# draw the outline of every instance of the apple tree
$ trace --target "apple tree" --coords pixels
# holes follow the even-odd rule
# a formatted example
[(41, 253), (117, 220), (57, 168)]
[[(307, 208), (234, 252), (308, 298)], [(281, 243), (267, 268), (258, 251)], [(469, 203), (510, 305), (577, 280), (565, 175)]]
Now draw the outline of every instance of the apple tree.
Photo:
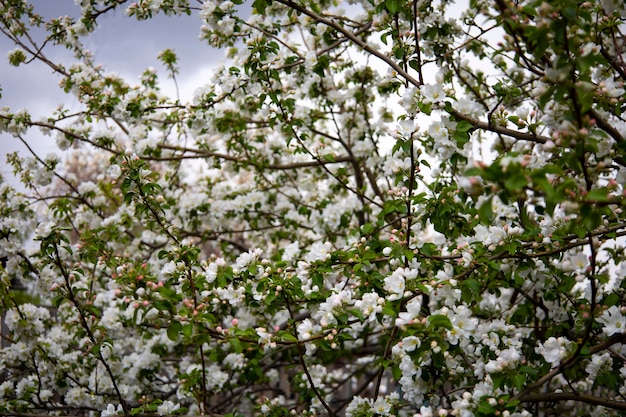
[[(34, 1), (0, 0), (0, 28), (10, 64), (23, 67), (37, 63), (54, 72), (70, 101), (40, 118), (1, 99), (0, 126), (3, 140), (21, 141), (29, 151), (6, 156), (20, 183), (0, 182), (0, 309), (3, 319), (0, 353), (0, 413), (4, 415), (168, 415), (172, 414), (250, 416), (620, 416), (626, 409), (626, 266), (623, 237), (626, 232), (626, 91), (626, 7), (622, 1), (468, 0), (307, 0), (76, 0), (77, 17), (42, 18)], [(224, 60), (187, 101), (164, 93), (164, 84), (180, 81), (179, 57), (174, 49), (162, 49), (159, 68), (146, 68), (139, 80), (126, 79), (99, 63), (84, 42), (114, 11), (136, 20), (182, 15), (194, 15), (202, 42), (223, 52)], [(59, 152), (44, 155), (32, 143), (43, 135)], [(56, 63), (49, 51), (67, 50), (72, 58)]]

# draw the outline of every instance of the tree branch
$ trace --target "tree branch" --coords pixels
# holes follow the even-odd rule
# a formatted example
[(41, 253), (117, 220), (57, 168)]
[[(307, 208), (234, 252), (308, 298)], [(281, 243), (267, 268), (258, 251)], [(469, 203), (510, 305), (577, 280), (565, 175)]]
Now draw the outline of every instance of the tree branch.
[(289, 0), (277, 0), (277, 2), (282, 4), (289, 8), (295, 10), (308, 16), (317, 22), (324, 24), (339, 32), (363, 50), (385, 62), (388, 65), (408, 82), (415, 86), (419, 86), (422, 84), (409, 74), (401, 67), (390, 58), (380, 51), (375, 49), (353, 33), (334, 21), (318, 14), (304, 7)]
[(603, 406), (609, 408), (621, 410), (626, 410), (626, 402), (614, 400), (609, 398), (599, 397), (587, 394), (570, 392), (563, 392), (559, 393), (546, 393), (528, 394), (518, 399), (522, 402), (536, 403), (543, 402), (554, 402), (573, 401), (596, 405)]

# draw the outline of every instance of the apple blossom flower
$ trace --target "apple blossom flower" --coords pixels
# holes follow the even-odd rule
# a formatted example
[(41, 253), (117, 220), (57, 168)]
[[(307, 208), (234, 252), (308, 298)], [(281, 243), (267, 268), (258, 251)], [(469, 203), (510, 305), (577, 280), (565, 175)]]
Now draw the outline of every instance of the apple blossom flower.
[(362, 298), (355, 301), (354, 306), (360, 310), (361, 310), (362, 314), (366, 317), (368, 322), (372, 322), (376, 319), (376, 315), (382, 312), (384, 302), (384, 298), (380, 297), (377, 293), (373, 292), (363, 294)]
[(57, 225), (53, 222), (41, 222), (37, 227), (36, 231), (35, 229), (35, 234), (40, 238), (47, 238), (52, 232), (56, 226)]
[(307, 340), (312, 338), (315, 332), (315, 327), (311, 321), (309, 318), (305, 319), (297, 326), (297, 330), (299, 337), (300, 340)]
[(310, 263), (315, 261), (327, 259), (330, 255), (330, 253), (332, 246), (330, 242), (315, 242), (310, 246), (308, 254), (305, 257), (305, 261)]
[(415, 336), (409, 336), (402, 339), (402, 346), (405, 352), (411, 352), (413, 351), (421, 346), (421, 342), (419, 338)]
[(470, 309), (462, 304), (458, 306), (454, 306), (449, 315), (452, 325), (452, 329), (447, 331), (448, 339), (452, 344), (458, 344), (461, 339), (467, 340), (476, 328), (478, 323), (477, 319), (472, 317), (472, 313)]
[(103, 417), (110, 417), (118, 415), (123, 414), (123, 410), (120, 404), (118, 404), (117, 408), (116, 406), (112, 404), (108, 404), (106, 409), (101, 412), (100, 416)]
[(622, 333), (626, 332), (626, 318), (618, 306), (612, 306), (603, 312), (601, 316), (596, 320), (604, 325), (602, 329), (603, 333), (609, 336), (618, 333)]
[(415, 121), (409, 118), (405, 118), (407, 119), (400, 120), (398, 123), (397, 133), (400, 138), (407, 139), (411, 138), (413, 134), (419, 130), (419, 126), (416, 125)]
[(259, 337), (259, 344), (260, 344), (264, 347), (264, 351), (266, 352), (270, 349), (272, 342), (272, 334), (267, 331), (266, 328), (262, 327), (257, 327), (255, 330), (257, 334)]
[(551, 337), (543, 343), (539, 342), (537, 347), (535, 348), (535, 352), (543, 356), (546, 362), (550, 363), (553, 367), (560, 363), (560, 361), (566, 358), (568, 353), (568, 348), (572, 343), (563, 337)]
[(426, 84), (420, 87), (420, 91), (424, 99), (424, 103), (436, 103), (441, 101), (446, 98), (446, 96), (442, 86), (439, 84)]
[(392, 301), (399, 299), (404, 295), (405, 285), (407, 279), (414, 279), (417, 275), (418, 271), (414, 269), (397, 268), (391, 275), (387, 276), (384, 280), (384, 288), (389, 294), (388, 299)]
[(354, 396), (346, 408), (345, 413), (346, 417), (352, 417), (356, 415), (360, 415), (367, 412), (371, 409), (371, 399), (367, 398), (364, 398), (360, 396)]
[(112, 179), (118, 179), (121, 175), (122, 172), (120, 166), (116, 164), (112, 164), (108, 169), (107, 171), (107, 175)]
[(415, 113), (418, 109), (418, 90), (413, 87), (411, 88), (407, 88), (404, 92), (402, 96), (401, 103), (402, 107), (409, 113)]
[(429, 126), (428, 130), (428, 134), (437, 142), (443, 143), (443, 142), (448, 140), (449, 134), (448, 130), (443, 122), (439, 121), (433, 121)]
[(395, 322), (395, 326), (401, 326), (409, 324), (418, 317), (421, 312), (422, 306), (422, 297), (418, 296), (413, 298), (407, 302), (406, 307), (406, 312), (400, 312)]
[(389, 416), (390, 414), (392, 405), (384, 398), (379, 398), (372, 404), (371, 409), (374, 411), (375, 415), (384, 416)]
[(157, 412), (160, 416), (167, 415), (171, 414), (180, 408), (180, 404), (176, 404), (169, 400), (165, 400), (164, 402), (157, 407)]

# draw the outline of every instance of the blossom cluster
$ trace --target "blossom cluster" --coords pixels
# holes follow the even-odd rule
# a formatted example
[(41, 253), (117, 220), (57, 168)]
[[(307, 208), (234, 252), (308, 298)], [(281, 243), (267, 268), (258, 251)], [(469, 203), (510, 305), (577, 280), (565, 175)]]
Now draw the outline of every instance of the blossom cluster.
[[(6, 55), (13, 66), (29, 65), (31, 59), (50, 66), (78, 108), (59, 107), (48, 117), (37, 120), (26, 110), (0, 109), (0, 133), (26, 143), (42, 132), (59, 147), (59, 155), (11, 154), (7, 159), (21, 183), (20, 189), (0, 179), (0, 414), (146, 415), (371, 416), (441, 416), (618, 415), (626, 406), (626, 260), (623, 237), (626, 232), (625, 77), (623, 36), (626, 8), (618, 1), (556, 2), (475, 1), (460, 17), (451, 2), (349, 1), (343, 4), (257, 0), (250, 4), (234, 1), (143, 0), (132, 3), (80, 0), (81, 17), (46, 21), (26, 1), (0, 5), (2, 34), (18, 46)], [(159, 15), (195, 14), (200, 36), (210, 46), (227, 48), (225, 60), (188, 103), (162, 93), (159, 69), (146, 68), (138, 83), (98, 64), (81, 42), (113, 11), (123, 7), (127, 16), (141, 20)], [(72, 51), (73, 61), (61, 66), (51, 62), (43, 51), (60, 46)], [(178, 75), (176, 51), (166, 48), (159, 56), (169, 78)], [(49, 39), (41, 49), (29, 32), (43, 26)]]

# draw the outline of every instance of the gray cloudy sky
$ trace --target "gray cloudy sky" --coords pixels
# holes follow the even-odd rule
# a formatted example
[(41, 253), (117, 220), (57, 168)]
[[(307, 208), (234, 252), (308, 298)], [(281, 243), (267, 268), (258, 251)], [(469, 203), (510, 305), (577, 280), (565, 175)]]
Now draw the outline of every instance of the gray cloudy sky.
[[(165, 92), (174, 91), (174, 84), (167, 78), (163, 67), (157, 59), (158, 53), (167, 48), (175, 49), (179, 58), (180, 73), (178, 78), (182, 99), (190, 96), (194, 88), (203, 84), (203, 78), (209, 78), (211, 68), (223, 59), (223, 51), (213, 49), (198, 39), (201, 23), (198, 15), (171, 17), (160, 15), (151, 20), (139, 22), (125, 15), (121, 8), (102, 17), (97, 30), (84, 43), (93, 52), (96, 62), (104, 65), (107, 69), (124, 77), (132, 84), (137, 83), (142, 72), (148, 67), (157, 67)], [(36, 117), (48, 115), (61, 103), (71, 107), (77, 103), (75, 99), (58, 88), (60, 77), (44, 64), (36, 62), (16, 68), (9, 65), (6, 55), (17, 46), (0, 34), (0, 84), (2, 88), (1, 108), (7, 106), (14, 110), (26, 108)], [(31, 0), (37, 11), (47, 19), (64, 15), (77, 16), (80, 10), (73, 0)], [(25, 149), (16, 138), (6, 134), (0, 134), (0, 173), (9, 181), (11, 168), (6, 163), (5, 153), (17, 150), (21, 152)], [(27, 137), (34, 150), (44, 156), (56, 149), (53, 138), (40, 135), (38, 131), (32, 131)], [(73, 61), (64, 48), (49, 48), (44, 51), (51, 60), (69, 66)], [(41, 39), (44, 32), (38, 31), (38, 35)]]

